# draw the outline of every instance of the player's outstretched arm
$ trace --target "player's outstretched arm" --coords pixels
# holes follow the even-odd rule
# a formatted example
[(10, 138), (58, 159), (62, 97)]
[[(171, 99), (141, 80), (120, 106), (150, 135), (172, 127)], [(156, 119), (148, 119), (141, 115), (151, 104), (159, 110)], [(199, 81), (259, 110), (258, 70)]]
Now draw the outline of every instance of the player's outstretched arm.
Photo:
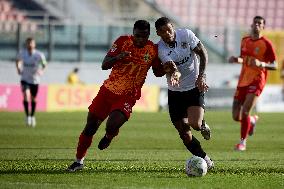
[(16, 61), (16, 66), (17, 72), (20, 76), (22, 71), (22, 70), (21, 66), (22, 68), (22, 60), (18, 59)]
[(206, 76), (205, 72), (206, 66), (208, 62), (208, 55), (206, 50), (204, 46), (200, 41), (195, 48), (192, 50), (200, 57), (199, 72), (197, 79), (195, 83), (199, 90), (200, 91), (204, 92), (208, 91), (208, 85), (206, 83)]
[(125, 51), (126, 52), (121, 52), (121, 53), (115, 56), (112, 56), (106, 55), (103, 61), (102, 66), (101, 66), (103, 70), (111, 69), (115, 64), (118, 61), (125, 58), (126, 57), (131, 57), (131, 52)]
[(152, 68), (153, 72), (156, 77), (161, 77), (165, 75), (166, 73), (162, 64), (162, 63), (158, 57), (154, 59), (153, 62)]
[(243, 63), (243, 58), (239, 57), (231, 56), (228, 61), (230, 62), (228, 63), (241, 63), (239, 64)]
[(263, 62), (257, 59), (253, 59), (252, 64), (257, 67), (263, 68), (269, 70), (277, 70), (277, 63), (276, 61), (270, 62)]

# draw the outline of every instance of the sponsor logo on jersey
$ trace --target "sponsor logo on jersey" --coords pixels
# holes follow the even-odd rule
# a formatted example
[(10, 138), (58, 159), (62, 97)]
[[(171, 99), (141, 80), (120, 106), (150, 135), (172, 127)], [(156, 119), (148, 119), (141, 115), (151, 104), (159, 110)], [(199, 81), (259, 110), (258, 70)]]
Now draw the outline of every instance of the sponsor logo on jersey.
[(177, 65), (181, 65), (185, 63), (189, 60), (189, 57), (186, 57), (180, 61), (176, 61), (175, 64)]
[(258, 54), (260, 49), (261, 48), (257, 47), (254, 49), (255, 54)]
[(113, 44), (110, 50), (110, 52), (115, 52), (117, 48), (117, 45), (115, 44)]
[(144, 58), (145, 62), (149, 62), (150, 60), (150, 54), (147, 52), (144, 56)]
[(184, 42), (182, 42), (181, 45), (182, 48), (185, 49), (188, 47), (188, 43)]

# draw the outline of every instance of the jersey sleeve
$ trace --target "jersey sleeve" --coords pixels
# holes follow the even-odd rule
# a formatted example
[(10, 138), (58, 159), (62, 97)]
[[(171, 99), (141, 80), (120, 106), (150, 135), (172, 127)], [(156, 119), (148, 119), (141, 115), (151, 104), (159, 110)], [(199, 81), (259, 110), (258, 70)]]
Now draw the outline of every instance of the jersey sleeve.
[(246, 39), (247, 41), (248, 37), (244, 37), (243, 39), (242, 37), (240, 48), (240, 57), (244, 58), (244, 57), (248, 55), (246, 51), (243, 50), (247, 48), (244, 48), (244, 47), (246, 43)]
[(40, 57), (41, 61), (40, 63), (44, 68), (46, 66), (47, 62), (44, 54), (42, 53), (40, 53)]
[(122, 44), (124, 40), (122, 35), (121, 37), (120, 35), (120, 37), (116, 39), (114, 43), (113, 43), (111, 47), (107, 53), (107, 56), (114, 56), (118, 55), (121, 51)]
[(196, 36), (191, 30), (188, 29), (186, 30), (188, 38), (188, 42), (190, 46), (191, 50), (193, 50), (197, 45), (200, 41)]
[(265, 53), (265, 60), (266, 62), (270, 62), (270, 63), (275, 61), (276, 59), (276, 54), (271, 42), (270, 41), (266, 41), (267, 47), (267, 49)]

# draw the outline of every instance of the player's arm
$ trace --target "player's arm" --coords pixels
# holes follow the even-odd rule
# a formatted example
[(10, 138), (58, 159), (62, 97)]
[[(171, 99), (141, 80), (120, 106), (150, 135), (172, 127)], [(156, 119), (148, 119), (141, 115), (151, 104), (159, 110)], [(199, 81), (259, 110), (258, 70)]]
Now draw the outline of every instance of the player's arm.
[(44, 71), (45, 70), (47, 66), (47, 62), (45, 57), (44, 54), (40, 54), (41, 63), (40, 61), (41, 68), (38, 69), (37, 72), (39, 75), (43, 75)]
[(42, 71), (44, 71), (45, 70), (47, 66), (47, 62), (45, 57), (42, 53), (41, 57), (41, 61)]
[(16, 61), (16, 66), (17, 72), (20, 76), (22, 72), (22, 65), (23, 63), (21, 59), (17, 58)]
[(169, 61), (165, 62), (163, 66), (164, 70), (167, 74), (171, 75), (170, 81), (171, 79), (171, 85), (174, 86), (179, 86), (179, 82), (181, 75), (181, 74), (177, 68), (176, 64), (171, 60), (172, 61)]
[(196, 86), (198, 87), (199, 91), (205, 92), (208, 91), (208, 85), (206, 83), (206, 76), (205, 72), (206, 66), (208, 62), (208, 55), (206, 50), (204, 46), (200, 41), (195, 48), (193, 50), (200, 58), (199, 70), (199, 74), (196, 81)]
[(107, 70), (112, 68), (116, 63), (118, 61), (123, 59), (127, 57), (131, 57), (131, 52), (125, 51), (113, 56), (109, 55), (106, 55), (103, 61), (102, 66), (101, 66), (103, 70)]
[(263, 62), (257, 59), (253, 59), (252, 64), (253, 62), (253, 65), (257, 67), (262, 68), (269, 70), (276, 70), (277, 68), (277, 63), (276, 61), (270, 62)]
[(240, 57), (231, 56), (228, 61), (230, 62), (228, 63), (235, 63), (242, 64), (243, 63), (243, 59), (244, 58)]
[(152, 69), (155, 76), (157, 77), (161, 77), (165, 75), (166, 73), (162, 64), (161, 60), (157, 57), (153, 60), (153, 62)]
[(162, 62), (163, 69), (166, 74), (171, 76), (170, 77), (171, 85), (174, 86), (178, 86), (179, 84), (179, 79), (180, 81), (181, 74), (178, 69), (175, 63), (170, 56), (169, 56), (167, 52), (163, 50), (159, 47), (159, 57)]

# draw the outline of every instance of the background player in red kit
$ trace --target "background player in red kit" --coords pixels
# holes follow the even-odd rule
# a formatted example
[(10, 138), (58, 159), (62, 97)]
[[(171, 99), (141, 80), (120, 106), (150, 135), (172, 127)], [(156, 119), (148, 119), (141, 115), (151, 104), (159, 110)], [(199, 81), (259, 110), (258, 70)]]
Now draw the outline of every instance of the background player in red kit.
[(106, 131), (105, 135), (98, 144), (98, 148), (102, 150), (108, 147), (114, 137), (118, 135), (120, 127), (129, 119), (133, 107), (141, 95), (141, 89), (145, 81), (149, 68), (152, 66), (155, 75), (160, 77), (165, 73), (161, 72), (159, 75), (159, 70), (163, 70), (159, 61), (157, 53), (157, 47), (152, 41), (148, 40), (150, 33), (150, 24), (144, 20), (139, 20), (135, 22), (133, 30), (133, 35), (125, 36), (120, 36), (114, 43), (104, 59), (102, 65), (102, 70), (112, 69), (108, 79), (105, 80), (98, 93), (89, 107), (89, 110), (86, 125), (80, 136), (77, 148), (76, 159), (74, 163), (68, 167), (68, 171), (72, 172), (83, 168), (83, 163), (87, 150), (90, 146), (94, 135), (102, 122), (108, 117), (106, 124)]
[(275, 51), (272, 46), (271, 42), (260, 33), (264, 29), (265, 23), (265, 19), (260, 16), (255, 16), (252, 23), (251, 28), (251, 34), (243, 38), (241, 44), (241, 53), (240, 57), (235, 57), (233, 56), (229, 58), (229, 63), (241, 63), (242, 67), (236, 91), (234, 97), (232, 114), (234, 121), (240, 121), (241, 125), (241, 138), (240, 142), (235, 147), (236, 150), (242, 151), (246, 150), (246, 141), (248, 134), (251, 135), (253, 134), (256, 123), (258, 119), (258, 115), (251, 116), (250, 113), (257, 101), (266, 83), (268, 71), (266, 70), (276, 70), (277, 67)]

